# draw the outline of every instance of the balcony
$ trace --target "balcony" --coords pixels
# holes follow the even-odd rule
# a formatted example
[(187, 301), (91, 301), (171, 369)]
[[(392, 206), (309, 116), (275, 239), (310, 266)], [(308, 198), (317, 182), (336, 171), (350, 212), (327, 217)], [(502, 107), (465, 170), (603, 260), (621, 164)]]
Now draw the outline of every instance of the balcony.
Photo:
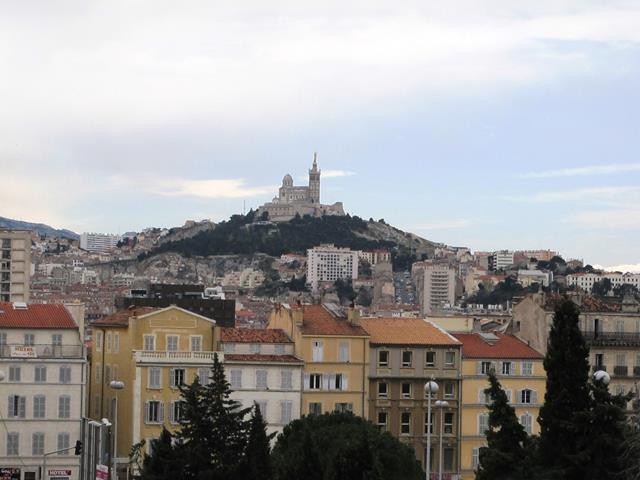
[(613, 371), (614, 376), (628, 376), (628, 367), (626, 366), (614, 366), (614, 373)]
[(171, 364), (212, 364), (216, 353), (220, 362), (224, 361), (224, 356), (223, 352), (208, 352), (200, 351), (196, 352), (188, 351), (133, 351), (136, 363)]
[(606, 365), (595, 365), (592, 367), (592, 371), (595, 372), (601, 370), (606, 372), (607, 370), (607, 369)]
[(0, 358), (35, 359), (80, 359), (84, 357), (82, 345), (66, 345), (44, 344), (29, 345), (17, 344), (2, 344), (0, 347)]
[(615, 332), (609, 331), (605, 332), (597, 331), (583, 331), (582, 333), (586, 343), (590, 346), (609, 346), (613, 347), (620, 346), (622, 347), (627, 346), (640, 346), (640, 332)]

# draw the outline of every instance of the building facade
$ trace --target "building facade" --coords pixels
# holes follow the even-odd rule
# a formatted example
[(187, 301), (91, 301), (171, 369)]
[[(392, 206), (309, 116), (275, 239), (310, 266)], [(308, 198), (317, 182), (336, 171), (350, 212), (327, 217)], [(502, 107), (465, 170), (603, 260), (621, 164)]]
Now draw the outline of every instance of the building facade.
[(339, 248), (332, 245), (321, 245), (307, 250), (307, 282), (311, 285), (313, 290), (316, 290), (320, 282), (334, 282), (339, 279), (349, 280), (356, 280), (358, 277), (358, 252), (345, 248)]
[(23, 230), (4, 230), (0, 229), (0, 302), (29, 302), (29, 287), (31, 268), (31, 232)]
[(487, 406), (490, 400), (484, 391), (489, 385), (487, 376), (491, 369), (495, 372), (513, 407), (520, 422), (528, 434), (539, 435), (537, 419), (540, 407), (544, 400), (546, 376), (543, 366), (543, 355), (530, 347), (515, 336), (496, 333), (461, 333), (452, 335), (462, 343), (462, 364), (461, 443), (460, 456), (462, 480), (473, 480), (479, 463), (479, 449), (487, 444), (485, 432), (488, 428), (488, 411)]
[(640, 274), (634, 273), (604, 272), (606, 273), (578, 273), (566, 275), (565, 280), (567, 286), (575, 286), (587, 292), (591, 292), (594, 284), (608, 278), (611, 283), (612, 288), (621, 286), (625, 284), (634, 286), (640, 291)]
[(452, 306), (455, 302), (456, 278), (455, 270), (447, 264), (440, 264), (426, 261), (424, 262), (416, 262), (412, 267), (412, 275), (415, 284), (422, 315), (427, 315), (443, 309), (447, 305)]
[[(0, 433), (0, 467), (17, 469), (21, 480), (48, 480), (62, 477), (66, 480), (79, 478), (79, 457), (75, 456), (73, 447), (80, 438), (80, 420), (85, 414), (85, 371), (86, 359), (82, 333), (82, 325), (78, 325), (69, 311), (63, 305), (55, 304), (42, 305), (36, 304), (29, 305), (3, 302), (0, 306), (0, 409), (4, 427)], [(46, 469), (42, 472), (45, 454), (59, 450), (66, 451), (46, 456)]]
[(292, 307), (279, 304), (270, 315), (268, 328), (282, 329), (295, 343), (295, 356), (304, 360), (302, 401), (301, 414), (318, 414), (334, 411), (348, 411), (368, 419), (368, 389), (369, 334), (360, 326), (357, 312), (350, 310), (346, 312), (335, 305), (303, 305)]
[(108, 252), (116, 248), (117, 244), (121, 238), (119, 235), (95, 233), (90, 233), (86, 232), (81, 234), (80, 239), (80, 248), (92, 252)]
[(267, 433), (280, 433), (285, 425), (294, 420), (300, 418), (303, 361), (294, 355), (295, 347), (293, 342), (282, 330), (277, 329), (221, 328), (218, 350), (224, 351), (224, 367), (233, 391), (231, 398), (240, 402), (243, 407), (251, 407), (257, 404), (267, 425)]
[[(431, 472), (438, 472), (441, 457), (443, 470), (448, 476), (459, 473), (460, 385), (460, 342), (443, 330), (424, 320), (412, 318), (365, 318), (361, 320), (362, 327), (370, 334), (369, 401), (369, 417), (381, 430), (386, 431), (412, 446), (424, 469), (426, 465), (427, 434), (431, 436)], [(432, 378), (439, 386), (439, 391), (432, 399), (432, 422), (427, 418), (427, 397), (424, 391), (424, 384)], [(443, 408), (436, 408), (435, 400), (444, 400), (449, 404)], [(439, 437), (442, 432), (443, 450), (439, 452)]]
[(501, 250), (499, 251), (495, 251), (489, 258), (489, 270), (506, 270), (514, 264), (514, 252), (507, 250)]

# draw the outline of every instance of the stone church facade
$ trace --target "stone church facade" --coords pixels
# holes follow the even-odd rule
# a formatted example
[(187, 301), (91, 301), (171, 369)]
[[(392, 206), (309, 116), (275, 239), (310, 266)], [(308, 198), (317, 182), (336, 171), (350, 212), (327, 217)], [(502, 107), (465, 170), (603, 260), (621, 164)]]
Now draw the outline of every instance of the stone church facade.
[(308, 215), (316, 217), (327, 215), (336, 215), (341, 216), (345, 215), (342, 202), (337, 202), (331, 205), (324, 205), (320, 203), (320, 180), (321, 172), (318, 168), (317, 163), (317, 156), (315, 153), (312, 166), (309, 172), (309, 182), (308, 186), (298, 186), (294, 185), (292, 176), (288, 174), (284, 176), (281, 187), (279, 188), (278, 195), (270, 202), (266, 203), (260, 207), (257, 212), (258, 219), (266, 212), (269, 220), (279, 222), (289, 221), (294, 218), (297, 214), (301, 216)]

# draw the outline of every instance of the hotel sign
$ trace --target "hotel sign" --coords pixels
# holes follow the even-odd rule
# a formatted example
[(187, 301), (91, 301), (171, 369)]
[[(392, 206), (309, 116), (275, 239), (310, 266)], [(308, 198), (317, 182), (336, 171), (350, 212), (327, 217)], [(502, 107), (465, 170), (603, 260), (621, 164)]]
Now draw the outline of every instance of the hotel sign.
[(10, 468), (0, 467), (0, 480), (20, 480), (20, 469), (18, 468)]
[(34, 346), (18, 345), (12, 345), (10, 348), (10, 356), (14, 358), (37, 358), (37, 355)]

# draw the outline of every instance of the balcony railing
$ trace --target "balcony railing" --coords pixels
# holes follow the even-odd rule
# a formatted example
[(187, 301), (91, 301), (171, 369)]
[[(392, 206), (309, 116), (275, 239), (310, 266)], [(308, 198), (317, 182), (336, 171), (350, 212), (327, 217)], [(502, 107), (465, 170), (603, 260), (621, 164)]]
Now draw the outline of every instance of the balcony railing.
[(141, 363), (212, 363), (213, 361), (214, 355), (218, 354), (218, 359), (222, 362), (224, 358), (223, 352), (201, 351), (134, 351), (134, 357), (136, 362)]
[(627, 376), (628, 374), (628, 367), (626, 366), (614, 366), (614, 376)]
[(65, 358), (70, 359), (83, 357), (83, 345), (67, 345), (45, 344), (28, 345), (18, 344), (0, 344), (0, 358), (19, 358), (23, 359), (36, 358)]
[(640, 332), (618, 332), (608, 331), (604, 332), (598, 331), (583, 331), (582, 333), (586, 342), (590, 344), (609, 345), (613, 346), (618, 345), (640, 345)]
[(607, 369), (606, 365), (594, 365), (592, 368), (593, 372), (600, 371), (598, 370), (607, 371)]

